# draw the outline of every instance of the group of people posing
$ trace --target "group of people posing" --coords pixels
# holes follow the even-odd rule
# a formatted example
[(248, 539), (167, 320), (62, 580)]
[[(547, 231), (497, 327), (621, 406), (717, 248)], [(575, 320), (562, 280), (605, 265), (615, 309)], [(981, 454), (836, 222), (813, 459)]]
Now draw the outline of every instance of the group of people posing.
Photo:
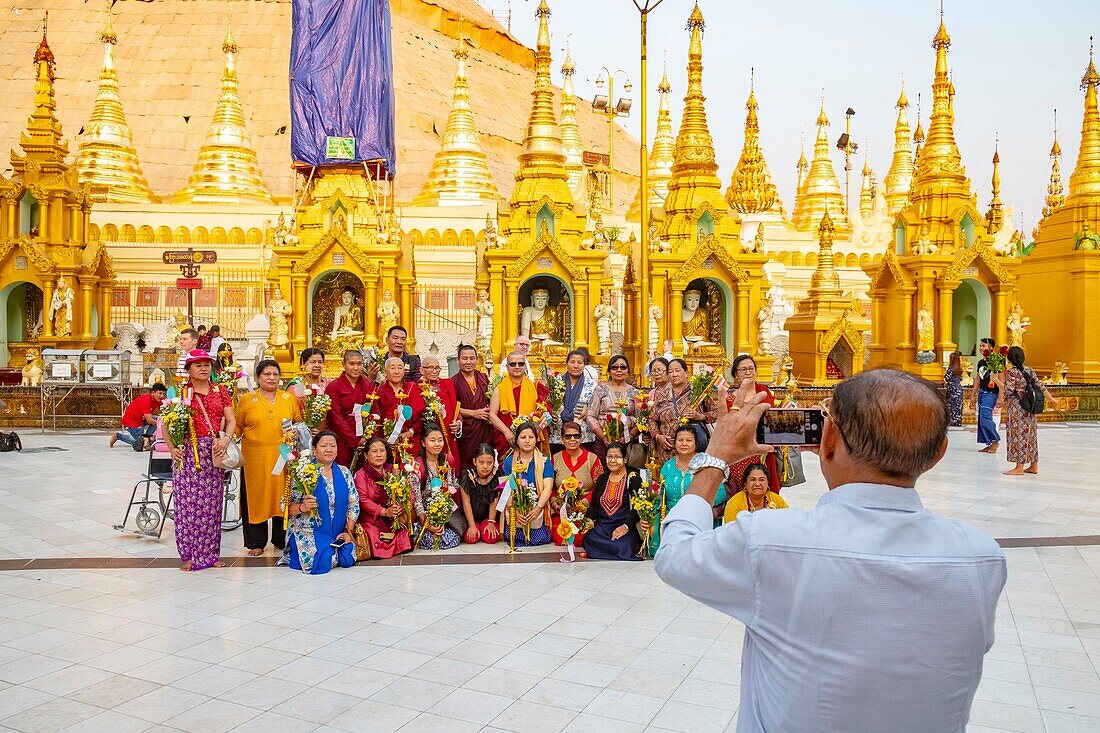
[[(706, 449), (709, 425), (733, 406), (721, 385), (694, 399), (684, 360), (659, 358), (648, 364), (649, 386), (633, 385), (626, 357), (612, 356), (602, 380), (582, 349), (568, 353), (565, 373), (554, 377), (557, 399), (550, 399), (551, 381), (535, 374), (527, 358), (528, 341), (522, 336), (494, 376), (479, 369), (476, 348), (465, 345), (457, 349), (458, 373), (446, 379), (438, 357), (408, 354), (405, 329), (395, 325), (386, 336), (386, 354), (367, 360), (358, 349), (342, 353), (342, 372), (331, 380), (324, 377), (325, 353), (313, 347), (299, 352), (300, 372), (285, 386), (278, 362), (264, 359), (255, 367), (256, 388), (233, 401), (221, 386), (210, 383), (211, 356), (197, 348), (184, 358), (187, 390), (195, 407), (199, 462), (189, 446), (174, 446), (177, 542), (185, 570), (218, 565), (217, 521), (202, 531), (186, 524), (207, 517), (190, 506), (188, 494), (206, 493), (198, 504), (220, 513), (222, 477), (218, 464), (232, 435), (239, 437), (242, 457), (241, 506), (245, 547), (250, 555), (262, 555), (269, 542), (283, 551), (282, 561), (307, 573), (322, 573), (367, 557), (386, 558), (415, 549), (449, 550), (463, 543), (507, 543), (514, 547), (572, 543), (590, 558), (627, 560), (654, 555), (660, 544), (660, 512), (646, 523), (631, 502), (644, 480), (661, 483), (661, 512), (667, 512), (688, 489), (691, 457)], [(751, 457), (737, 464), (713, 505), (714, 524), (734, 521), (738, 512), (783, 507), (774, 455)], [(316, 488), (303, 492), (290, 453), (309, 447)], [(732, 375), (737, 382), (755, 378), (755, 362), (744, 354), (733, 363)], [(303, 416), (320, 394), (328, 408), (323, 420), (305, 429)], [(287, 446), (288, 426), (298, 426), (296, 445)]]

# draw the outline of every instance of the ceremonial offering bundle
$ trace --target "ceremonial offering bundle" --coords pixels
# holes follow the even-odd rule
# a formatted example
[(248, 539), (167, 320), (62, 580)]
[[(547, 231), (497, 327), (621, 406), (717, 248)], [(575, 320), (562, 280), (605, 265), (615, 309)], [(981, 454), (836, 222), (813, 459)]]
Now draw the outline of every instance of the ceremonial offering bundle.
[(401, 529), (409, 529), (408, 522), (411, 503), (411, 487), (408, 476), (412, 469), (411, 465), (406, 466), (395, 466), (395, 470), (387, 474), (383, 478), (382, 487), (386, 492), (390, 506), (398, 506), (402, 511), (391, 520), (391, 529), (395, 532)]
[[(291, 474), (294, 485), (300, 489), (307, 496), (313, 496), (319, 481), (320, 474), (317, 463), (313, 459), (311, 452), (304, 449), (291, 464)], [(312, 521), (318, 518), (317, 509), (312, 509), (307, 517)]]
[(630, 498), (630, 507), (637, 512), (641, 521), (647, 523), (648, 529), (642, 535), (641, 557), (648, 556), (648, 546), (654, 528), (660, 519), (662, 499), (662, 487), (659, 472), (652, 480), (644, 481), (633, 493)]
[(548, 405), (552, 414), (560, 414), (565, 397), (566, 387), (564, 378), (554, 370), (549, 368), (544, 364), (541, 368), (541, 379), (548, 389), (549, 393), (548, 398)]
[(1000, 350), (993, 350), (985, 359), (986, 365), (990, 372), (995, 374), (1004, 373), (1007, 367), (1006, 360), (1008, 346), (1002, 346)]
[(705, 399), (713, 393), (721, 377), (711, 370), (701, 373), (692, 375), (689, 381), (690, 391), (690, 401), (691, 409), (696, 410), (700, 407)]
[[(517, 475), (515, 479), (515, 487), (512, 493), (512, 506), (515, 512), (516, 522), (519, 523), (519, 518), (529, 514), (538, 504), (538, 490), (524, 478)], [(530, 543), (531, 528), (529, 521), (522, 523), (526, 540)]]
[[(455, 509), (455, 504), (446, 491), (442, 488), (442, 484), (433, 482), (433, 486), (429, 489), (429, 496), (427, 504), (425, 527), (421, 531), (421, 536), (428, 527), (444, 527)], [(433, 535), (432, 550), (441, 550), (442, 535)]]
[(639, 393), (635, 400), (637, 414), (635, 423), (640, 433), (648, 433), (650, 425), (650, 417), (653, 404), (652, 395), (651, 391), (644, 393)]
[(319, 427), (327, 415), (331, 407), (331, 398), (323, 392), (321, 385), (303, 383), (303, 418), (306, 425), (312, 430)]
[(190, 406), (191, 390), (185, 386), (182, 398), (178, 396), (174, 388), (169, 390), (167, 398), (162, 404), (159, 411), (162, 420), (163, 432), (173, 446), (182, 447), (187, 443), (189, 438), (194, 457), (196, 468), (199, 464), (197, 438), (193, 424), (193, 415)]

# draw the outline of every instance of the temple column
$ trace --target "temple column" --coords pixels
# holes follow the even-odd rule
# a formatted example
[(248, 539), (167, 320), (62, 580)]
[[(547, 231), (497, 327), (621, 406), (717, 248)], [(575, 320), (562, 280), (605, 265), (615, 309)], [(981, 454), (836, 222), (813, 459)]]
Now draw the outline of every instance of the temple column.
[(676, 355), (683, 355), (683, 323), (682, 319), (683, 301), (683, 286), (678, 284), (673, 283), (671, 288), (672, 294), (672, 300), (670, 310), (665, 319), (669, 322), (669, 337), (673, 342), (673, 353)]
[(64, 219), (66, 207), (64, 196), (64, 192), (59, 192), (54, 196), (54, 201), (50, 208), (50, 242), (54, 244), (62, 244), (65, 240), (64, 223)]
[(956, 345), (953, 341), (953, 295), (958, 283), (941, 283), (938, 290), (939, 299), (937, 319), (940, 339), (938, 346), (942, 357), (951, 353), (956, 349)]
[(293, 341), (299, 350), (306, 347), (307, 335), (307, 321), (310, 317), (310, 310), (307, 295), (307, 274), (295, 274), (291, 276), (292, 284)]
[(5, 240), (9, 239), (13, 239), (17, 236), (16, 225), (16, 218), (17, 204), (15, 199), (5, 197), (0, 200), (0, 212), (2, 212), (0, 220), (0, 238)]
[(499, 358), (504, 347), (504, 341), (506, 334), (502, 324), (506, 323), (504, 319), (507, 308), (504, 293), (503, 273), (500, 268), (491, 268), (488, 283), (489, 299), (494, 305), (493, 331), (490, 343), (490, 349), (494, 358)]
[[(651, 274), (650, 283), (652, 287), (650, 301), (652, 305), (656, 305), (660, 307), (664, 318), (658, 321), (658, 338), (656, 343), (651, 343), (650, 347), (656, 357), (663, 353), (663, 340), (670, 338), (670, 313), (667, 292), (667, 279), (664, 272), (656, 273)], [(642, 313), (639, 322), (639, 328), (649, 329), (649, 313)]]
[(644, 364), (648, 356), (640, 351), (639, 344), (639, 329), (648, 327), (648, 314), (643, 315), (638, 312), (637, 293), (635, 287), (628, 287), (623, 289), (623, 301), (620, 306), (622, 314), (623, 348), (624, 353), (630, 355), (632, 364), (639, 375), (644, 375)]
[(92, 329), (93, 283), (89, 281), (80, 281), (81, 293), (81, 321), (82, 339), (88, 342), (92, 337)]
[(574, 282), (575, 294), (575, 309), (573, 323), (573, 342), (571, 348), (589, 347), (589, 324), (591, 320), (589, 290), (592, 286), (593, 281), (586, 279)]
[(105, 338), (110, 339), (112, 322), (111, 315), (112, 287), (111, 282), (102, 279), (99, 284), (98, 300), (99, 304), (99, 339)]
[(48, 199), (38, 202), (39, 206), (39, 216), (38, 220), (39, 232), (37, 236), (39, 241), (44, 242), (48, 242), (49, 232), (50, 234), (49, 214), (51, 209)]
[(904, 350), (914, 348), (914, 345), (911, 339), (914, 329), (914, 317), (915, 311), (914, 306), (914, 302), (916, 294), (916, 287), (908, 288), (902, 290), (902, 340), (898, 343), (897, 347)]
[(504, 341), (501, 346), (501, 359), (506, 358), (506, 353), (511, 347), (519, 333), (518, 305), (518, 284), (517, 280), (510, 278), (504, 283), (504, 301), (503, 305), (504, 331)]
[(368, 276), (364, 281), (365, 291), (364, 310), (365, 344), (370, 345), (379, 344), (377, 308), (378, 308), (378, 278)]
[(55, 335), (53, 323), (49, 311), (55, 286), (55, 281), (47, 278), (43, 283), (43, 303), (42, 307), (43, 311), (43, 337), (47, 338), (51, 338)]
[[(412, 277), (403, 274), (396, 276), (401, 297), (399, 302), (404, 323), (400, 324), (405, 327), (408, 335), (406, 347), (410, 353), (415, 353), (416, 339), (415, 333), (416, 329), (415, 324), (416, 318), (415, 305), (416, 301), (415, 282)], [(384, 339), (386, 334), (379, 334), (379, 339)]]
[(1005, 283), (997, 283), (994, 287), (994, 295), (991, 316), (991, 335), (998, 345), (1007, 343), (1008, 339), (1007, 319), (1010, 307), (1008, 301), (1010, 286)]
[(740, 281), (735, 283), (735, 289), (736, 311), (734, 315), (736, 327), (733, 353), (752, 353), (749, 331), (749, 299), (748, 284)]

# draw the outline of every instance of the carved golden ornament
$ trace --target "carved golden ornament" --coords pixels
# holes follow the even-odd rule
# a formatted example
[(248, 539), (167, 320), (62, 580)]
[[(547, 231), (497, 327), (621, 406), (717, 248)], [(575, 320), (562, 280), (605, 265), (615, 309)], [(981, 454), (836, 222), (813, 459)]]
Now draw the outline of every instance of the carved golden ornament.
[(911, 279), (904, 271), (901, 267), (896, 254), (893, 249), (889, 249), (883, 256), (879, 266), (872, 276), (869, 285), (869, 290), (874, 290), (882, 286), (883, 277), (886, 273), (890, 273), (898, 284), (903, 287), (912, 287), (913, 284)]
[(716, 237), (711, 236), (707, 238), (703, 245), (696, 248), (683, 264), (670, 278), (670, 284), (676, 287), (683, 287), (698, 275), (696, 274), (705, 260), (712, 256), (724, 266), (734, 281), (739, 282), (745, 282), (749, 280), (749, 275)]
[(817, 350), (819, 354), (829, 354), (840, 340), (844, 339), (852, 350), (853, 354), (853, 364), (862, 364), (865, 342), (862, 331), (856, 328), (848, 319), (848, 311), (832, 324), (828, 330), (819, 334)]
[(339, 244), (360, 268), (365, 275), (380, 275), (380, 267), (365, 254), (349, 236), (346, 232), (335, 225), (302, 257), (296, 262), (291, 270), (292, 274), (307, 274), (314, 264), (335, 245)]
[(979, 239), (969, 248), (963, 249), (957, 254), (955, 259), (944, 271), (940, 279), (949, 282), (961, 280), (963, 271), (978, 259), (982, 261), (999, 282), (1006, 283), (1014, 280), (1013, 276), (1005, 269), (999, 261), (1002, 258), (990, 249), (983, 240)]
[(22, 250), (39, 273), (46, 274), (54, 272), (56, 266), (54, 262), (40, 251), (30, 239), (24, 235), (16, 239), (12, 239), (0, 246), (0, 263), (4, 262), (10, 252), (17, 248)]
[(759, 140), (759, 123), (757, 115), (758, 104), (752, 87), (746, 106), (747, 111), (744, 134), (744, 143), (740, 158), (731, 177), (731, 182), (726, 192), (726, 200), (731, 207), (742, 213), (759, 213), (771, 209), (778, 199), (778, 192), (772, 180)]
[(519, 278), (525, 269), (545, 250), (549, 251), (569, 274), (573, 280), (581, 280), (586, 279), (582, 269), (565, 249), (557, 238), (548, 232), (546, 232), (535, 239), (534, 243), (521, 254), (510, 264), (505, 267), (505, 277), (512, 278)]

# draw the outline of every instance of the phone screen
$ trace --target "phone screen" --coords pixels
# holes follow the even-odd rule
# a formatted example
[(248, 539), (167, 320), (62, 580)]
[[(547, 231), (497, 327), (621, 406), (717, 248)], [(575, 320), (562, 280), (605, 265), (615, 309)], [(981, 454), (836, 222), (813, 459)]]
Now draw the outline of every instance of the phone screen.
[(757, 430), (757, 442), (767, 445), (782, 445), (805, 446), (820, 445), (824, 416), (819, 408), (781, 408), (767, 410), (762, 417)]
[(333, 542), (330, 546), (338, 549), (342, 547), (347, 544), (346, 540), (342, 539), (338, 539)]

